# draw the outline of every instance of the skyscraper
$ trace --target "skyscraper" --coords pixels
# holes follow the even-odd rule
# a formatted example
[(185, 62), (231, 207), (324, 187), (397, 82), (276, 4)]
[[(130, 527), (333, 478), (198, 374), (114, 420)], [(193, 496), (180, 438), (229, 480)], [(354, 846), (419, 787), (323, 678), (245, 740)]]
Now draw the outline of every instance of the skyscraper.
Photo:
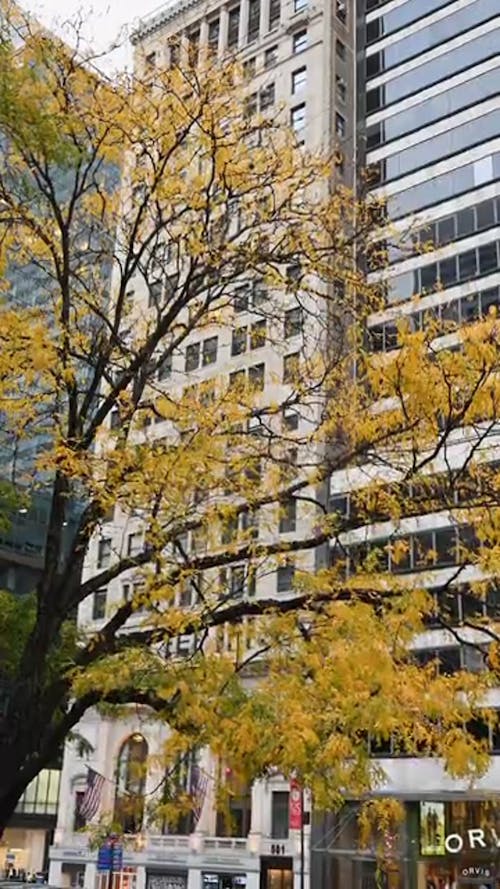
[[(368, 321), (368, 347), (374, 352), (384, 353), (398, 348), (398, 320), (404, 317), (415, 332), (430, 323), (436, 326), (436, 347), (459, 348), (458, 328), (475, 321), (500, 305), (500, 50), (500, 8), (496, 0), (395, 0), (359, 0), (357, 12), (357, 147), (360, 166), (367, 165), (371, 194), (386, 198), (389, 235), (387, 246), (388, 265), (372, 271), (371, 280), (385, 282), (387, 307)], [(483, 724), (474, 727), (478, 737), (487, 742), (493, 755), (490, 770), (474, 789), (445, 775), (437, 760), (405, 758), (388, 743), (372, 743), (372, 754), (382, 762), (388, 781), (379, 790), (402, 800), (407, 817), (398, 837), (388, 839), (384, 886), (448, 887), (468, 884), (470, 856), (476, 857), (482, 882), (487, 885), (493, 837), (477, 843), (470, 831), (497, 820), (498, 733)], [(399, 531), (409, 548), (404, 563), (388, 563), (389, 570), (406, 575), (415, 586), (426, 584), (441, 604), (451, 609), (456, 624), (479, 610), (483, 617), (496, 618), (500, 604), (494, 592), (483, 604), (475, 601), (466, 584), (476, 576), (470, 567), (453, 583), (460, 560), (461, 531), (446, 510), (401, 521)], [(378, 885), (374, 847), (360, 851), (355, 803), (328, 819), (318, 819), (313, 832), (313, 879), (326, 887), (370, 887)], [(462, 668), (481, 670), (481, 656), (477, 649), (462, 645), (437, 623), (415, 641), (415, 657), (424, 664), (436, 656), (445, 674)], [(446, 449), (446, 468), (451, 472), (462, 466), (476, 438), (452, 435)], [(338, 473), (330, 481), (333, 507), (348, 512), (354, 474)], [(382, 525), (365, 527), (362, 539), (381, 546), (395, 529)], [(432, 572), (421, 553), (435, 551)], [(487, 638), (476, 633), (475, 642), (481, 645)], [(498, 707), (496, 692), (490, 702)], [(358, 544), (362, 528), (355, 533)]]
[[(208, 48), (213, 54), (239, 58), (248, 84), (247, 109), (280, 116), (294, 129), (298, 142), (311, 149), (342, 143), (345, 162), (339, 162), (336, 174), (348, 182), (352, 172), (354, 120), (354, 18), (343, 0), (242, 0), (225, 4), (217, 0), (178, 0), (141, 22), (132, 37), (136, 48), (136, 70), (146, 75), (157, 67), (178, 65)], [(176, 778), (179, 787), (196, 795), (196, 819), (184, 818), (176, 825), (146, 829), (138, 844), (125, 849), (125, 880), (139, 889), (286, 889), (309, 885), (307, 841), (301, 856), (300, 832), (289, 817), (289, 785), (277, 774), (251, 787), (233, 787), (230, 827), (216, 811), (213, 783), (197, 762), (184, 762)], [(233, 332), (229, 324), (214, 335), (195, 332), (167, 372), (183, 385), (222, 374), (246, 373), (266, 397), (278, 376), (285, 382), (287, 362), (295, 360), (300, 334), (292, 315), (278, 349), (259, 333), (258, 301), (262, 295), (256, 287), (242, 295)], [(157, 748), (160, 738), (159, 728), (131, 710), (130, 719), (117, 723), (89, 712), (81, 724), (81, 732), (96, 749), (88, 765), (105, 777), (99, 810), (122, 815), (120, 805), (132, 788), (134, 767)], [(63, 769), (60, 812), (51, 859), (50, 882), (55, 885), (85, 885), (86, 889), (95, 889), (96, 853), (87, 847), (86, 836), (74, 833), (81, 823), (78, 806), (86, 785), (86, 768), (73, 745), (67, 745)], [(106, 613), (106, 603), (124, 597), (126, 585), (119, 579), (83, 603), (79, 615), (83, 625), (99, 628)], [(127, 528), (109, 522), (104, 538), (89, 556), (89, 571), (107, 564), (114, 541), (125, 537)], [(293, 566), (285, 565), (262, 579), (268, 595), (287, 596), (292, 589)], [(229, 568), (227, 581), (232, 594), (247, 595), (244, 565)], [(279, 531), (291, 540), (301, 520), (299, 508), (284, 515)], [(142, 537), (138, 532), (128, 534), (127, 553), (133, 554)], [(136, 833), (143, 829), (140, 816), (126, 821), (127, 832)], [(177, 657), (189, 652), (190, 638), (178, 637)], [(140, 792), (151, 794), (157, 781), (149, 774)], [(134, 296), (145, 299), (146, 284), (138, 278)]]
[[(369, 168), (372, 194), (386, 196), (388, 219), (401, 236), (397, 246), (388, 245), (390, 268), (372, 271), (373, 280), (386, 280), (389, 307), (369, 320), (368, 342), (375, 353), (397, 348), (397, 317), (408, 315), (416, 330), (430, 317), (447, 324), (444, 335), (454, 338), (454, 327), (475, 319), (498, 302), (498, 263), (500, 103), (495, 86), (498, 82), (500, 13), (497, 0), (360, 2), (358, 9), (342, 0), (244, 1), (226, 4), (182, 0), (169, 4), (139, 25), (134, 37), (138, 66), (176, 63), (188, 46), (237, 53), (246, 70), (252, 107), (268, 110), (284, 101), (292, 128), (307, 147), (343, 141), (346, 157), (344, 174), (349, 182), (350, 159)], [(222, 836), (208, 788), (204, 790), (199, 826), (185, 822), (177, 835), (147, 833), (126, 855), (127, 880), (141, 888), (288, 889), (301, 883), (298, 835), (289, 832), (289, 788), (277, 775), (234, 797), (235, 836)], [(382, 759), (389, 778), (384, 790), (403, 799), (407, 818), (399, 837), (386, 837), (387, 885), (446, 889), (458, 879), (456, 852), (483, 849), (476, 833), (470, 842), (468, 833), (497, 816), (488, 796), (497, 784), (496, 763), (477, 791), (449, 779), (433, 759), (407, 760), (388, 744), (372, 744), (373, 756)], [(378, 883), (374, 848), (358, 850), (355, 803), (336, 816), (318, 823), (311, 841), (313, 866), (324, 869), (309, 884), (369, 889)], [(68, 746), (63, 773), (62, 802), (52, 858), (52, 882), (57, 885), (85, 883), (86, 889), (94, 889), (95, 855), (73, 830), (78, 824), (77, 802), (85, 787), (85, 766)], [(83, 731), (96, 747), (91, 766), (106, 776), (102, 805), (109, 810), (134, 778), (129, 764), (139, 762), (155, 739), (146, 723), (140, 731), (136, 719), (117, 726), (89, 715)], [(407, 574), (421, 580), (420, 545), (437, 554), (429, 582), (438, 591), (455, 571), (460, 537), (444, 513), (407, 520), (402, 529), (409, 540)], [(437, 653), (445, 671), (478, 666), (474, 650), (458, 644), (447, 632), (432, 627), (414, 644), (422, 663)], [(331, 478), (330, 499), (333, 508), (348, 510), (352, 473), (337, 473)], [(196, 373), (204, 354), (214, 354), (210, 339), (189, 343), (181, 373)], [(97, 622), (104, 616), (106, 590), (82, 609), (82, 619)], [(470, 606), (466, 588), (461, 587), (452, 594), (459, 616)], [(255, 365), (264, 380), (273, 352), (262, 347)], [(192, 787), (197, 765), (189, 762), (180, 777), (186, 788)], [(459, 445), (449, 451), (452, 464), (464, 459)], [(283, 571), (277, 592), (286, 591), (290, 579)], [(371, 541), (379, 531), (368, 526), (364, 537)], [(499, 749), (498, 737), (490, 735), (493, 752)], [(215, 351), (214, 365), (227, 358)]]

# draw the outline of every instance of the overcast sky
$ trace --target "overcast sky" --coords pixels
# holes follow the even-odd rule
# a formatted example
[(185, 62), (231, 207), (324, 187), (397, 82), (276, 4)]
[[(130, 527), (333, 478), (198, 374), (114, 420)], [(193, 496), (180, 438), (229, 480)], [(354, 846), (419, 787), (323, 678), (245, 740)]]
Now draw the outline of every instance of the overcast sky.
[[(75, 0), (21, 0), (21, 5), (32, 13), (45, 24), (64, 36), (64, 22), (84, 10), (84, 35), (100, 52), (108, 48), (123, 28), (134, 24), (140, 18), (174, 1), (175, 0), (141, 0), (137, 3), (132, 0), (92, 0)], [(117, 67), (131, 67), (131, 49), (123, 47), (114, 53), (112, 59), (107, 60), (105, 67), (107, 71)]]

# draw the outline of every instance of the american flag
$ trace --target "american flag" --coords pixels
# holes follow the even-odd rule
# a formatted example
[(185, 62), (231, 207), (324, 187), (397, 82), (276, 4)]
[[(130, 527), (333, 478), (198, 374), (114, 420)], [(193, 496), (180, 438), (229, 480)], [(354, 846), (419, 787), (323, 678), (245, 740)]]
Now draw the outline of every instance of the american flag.
[(196, 763), (192, 765), (191, 771), (190, 790), (193, 802), (192, 807), (195, 825), (197, 824), (200, 819), (207, 790), (209, 777)]
[(88, 768), (87, 782), (86, 789), (79, 808), (80, 814), (87, 822), (93, 819), (99, 808), (103, 787), (106, 780), (102, 775), (90, 768)]

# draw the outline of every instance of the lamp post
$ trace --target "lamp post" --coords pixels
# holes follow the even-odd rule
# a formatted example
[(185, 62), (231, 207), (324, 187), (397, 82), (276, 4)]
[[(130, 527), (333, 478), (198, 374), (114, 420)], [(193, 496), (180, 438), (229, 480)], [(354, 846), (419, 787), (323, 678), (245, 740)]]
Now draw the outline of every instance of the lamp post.
[(300, 830), (300, 889), (305, 889), (305, 848), (304, 825), (304, 791), (303, 786), (301, 783), (300, 794), (300, 807), (301, 811)]

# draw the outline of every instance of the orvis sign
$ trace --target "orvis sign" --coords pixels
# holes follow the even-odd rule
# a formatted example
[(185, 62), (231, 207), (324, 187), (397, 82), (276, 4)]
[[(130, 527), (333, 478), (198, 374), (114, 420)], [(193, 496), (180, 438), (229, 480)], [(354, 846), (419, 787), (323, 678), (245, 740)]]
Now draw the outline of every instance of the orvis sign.
[(459, 878), (460, 881), (473, 882), (477, 882), (481, 883), (486, 880), (490, 880), (494, 879), (494, 868), (490, 865), (469, 865), (460, 869)]
[(447, 853), (459, 853), (464, 850), (487, 849), (496, 848), (500, 849), (500, 837), (494, 828), (473, 828), (467, 830), (463, 834), (455, 833), (451, 833), (446, 836), (444, 842)]

